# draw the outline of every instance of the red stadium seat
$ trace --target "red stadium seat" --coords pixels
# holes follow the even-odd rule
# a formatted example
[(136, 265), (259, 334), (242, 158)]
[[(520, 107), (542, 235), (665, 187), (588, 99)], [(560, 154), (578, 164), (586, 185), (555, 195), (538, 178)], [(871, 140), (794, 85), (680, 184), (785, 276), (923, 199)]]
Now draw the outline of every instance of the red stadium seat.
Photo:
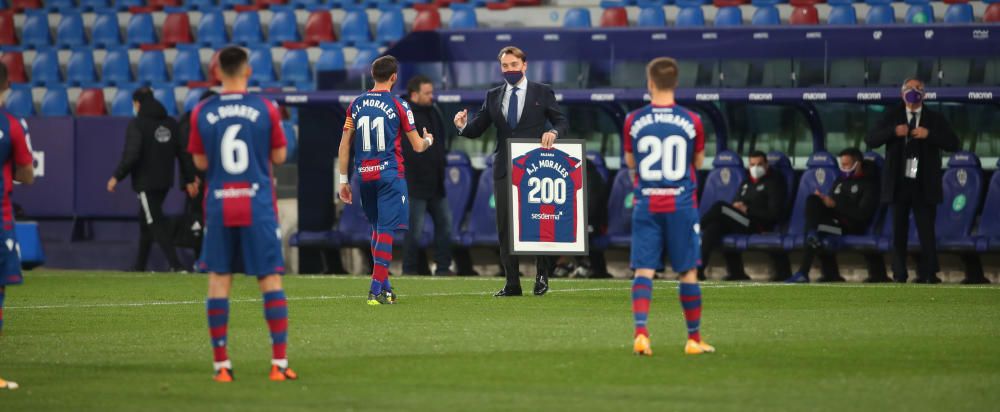
[(21, 52), (13, 51), (9, 51), (0, 56), (0, 62), (7, 66), (8, 74), (8, 80), (12, 83), (27, 83), (27, 78), (24, 65), (23, 56)]
[(992, 23), (995, 22), (1000, 22), (1000, 3), (993, 3), (988, 6), (983, 18), (984, 22)]
[(437, 8), (426, 8), (418, 12), (413, 24), (413, 31), (433, 31), (441, 28), (441, 17)]
[(795, 6), (789, 19), (789, 23), (793, 25), (814, 25), (819, 24), (818, 12), (815, 6), (811, 5), (805, 5), (801, 6)]
[(158, 9), (162, 9), (168, 7), (178, 7), (182, 6), (182, 2), (179, 0), (147, 0), (147, 7), (152, 7)]
[(15, 25), (12, 11), (8, 10), (0, 11), (0, 45), (14, 45), (18, 44), (16, 36)]
[(541, 0), (513, 0), (513, 4), (516, 6), (536, 6), (541, 5)]
[(102, 116), (107, 115), (107, 109), (103, 91), (102, 89), (86, 89), (81, 91), (77, 101), (75, 111), (77, 116)]
[(162, 27), (162, 42), (171, 46), (182, 43), (184, 44), (193, 42), (193, 37), (191, 33), (191, 27), (188, 13), (182, 12), (180, 13), (172, 13), (167, 15)]
[(42, 3), (41, 0), (10, 0), (10, 6), (16, 11), (21, 11), (27, 9), (38, 9), (42, 7)]
[(323, 10), (312, 11), (305, 24), (305, 30), (304, 41), (315, 44), (336, 41), (331, 14), (327, 11)]
[(273, 5), (281, 5), (286, 3), (285, 0), (254, 0), (254, 4), (262, 8), (267, 8)]
[(822, 3), (822, 1), (818, 0), (789, 0), (789, 4), (794, 7), (803, 6), (811, 6), (817, 4)]
[(503, 0), (501, 1), (490, 1), (486, 3), (487, 9), (492, 10), (507, 10), (515, 6), (513, 0)]
[(627, 10), (623, 7), (611, 7), (603, 10), (600, 23), (600, 27), (626, 27), (629, 25), (628, 21)]

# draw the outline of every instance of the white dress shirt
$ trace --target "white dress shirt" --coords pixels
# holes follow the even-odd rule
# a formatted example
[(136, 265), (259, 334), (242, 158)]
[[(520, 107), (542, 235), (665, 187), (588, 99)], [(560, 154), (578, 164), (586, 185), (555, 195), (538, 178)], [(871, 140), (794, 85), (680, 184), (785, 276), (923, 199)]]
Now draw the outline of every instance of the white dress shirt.
[[(520, 120), (525, 104), (527, 80), (525, 75), (516, 86), (519, 89), (517, 90), (518, 108), (517, 119)], [(511, 93), (513, 92), (513, 87), (509, 83), (505, 83), (505, 88), (503, 96), (501, 100), (501, 108), (504, 118), (507, 119), (508, 111), (508, 105)]]

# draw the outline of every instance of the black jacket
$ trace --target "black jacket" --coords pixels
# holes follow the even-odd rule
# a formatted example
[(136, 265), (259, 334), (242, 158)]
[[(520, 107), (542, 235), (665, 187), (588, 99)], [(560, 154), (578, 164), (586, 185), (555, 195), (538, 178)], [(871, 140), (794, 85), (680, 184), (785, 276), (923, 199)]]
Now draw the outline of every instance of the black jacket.
[[(503, 114), (501, 101), (506, 89), (506, 84), (490, 89), (482, 106), (476, 114), (469, 119), (467, 125), (458, 135), (475, 139), (481, 135), (492, 125), (496, 128), (497, 144), (495, 151), (497, 155), (494, 170), (494, 179), (498, 180), (507, 176), (507, 165), (510, 161), (506, 139), (517, 138), (524, 138), (540, 140), (543, 133), (555, 128), (559, 138), (565, 137), (568, 130), (568, 122), (566, 116), (561, 112), (553, 91), (549, 85), (527, 81), (525, 104), (516, 128), (512, 130)], [(548, 122), (552, 128), (547, 127)]]
[(114, 177), (120, 181), (131, 175), (133, 188), (136, 192), (168, 190), (172, 187), (175, 173), (174, 163), (175, 159), (180, 160), (184, 182), (194, 181), (194, 172), (183, 160), (186, 148), (182, 147), (177, 122), (168, 116), (164, 107), (152, 97), (140, 102), (140, 109), (137, 116), (128, 123), (125, 146), (120, 163), (114, 172)]
[(415, 151), (408, 139), (402, 138), (402, 148), (406, 170), (405, 174), (409, 193), (412, 198), (423, 199), (441, 198), (445, 196), (444, 179), (446, 165), (447, 143), (447, 137), (445, 133), (443, 117), (440, 111), (435, 105), (426, 106), (416, 105), (409, 101), (409, 106), (414, 116), (414, 125), (417, 131), (422, 135), (425, 127), (435, 138), (434, 144), (421, 154)]
[(741, 185), (736, 201), (743, 202), (747, 208), (746, 214), (750, 218), (752, 226), (761, 231), (773, 231), (777, 223), (783, 220), (787, 213), (787, 185), (780, 173), (772, 169), (768, 169), (767, 173), (761, 178), (755, 181), (749, 178)]
[(879, 184), (874, 165), (871, 161), (864, 161), (861, 166), (861, 174), (855, 174), (849, 178), (839, 176), (834, 184), (831, 195), (835, 203), (834, 212), (848, 235), (864, 233), (869, 226), (879, 204)]
[(893, 202), (904, 179), (904, 169), (906, 161), (904, 151), (907, 144), (916, 146), (915, 151), (918, 155), (918, 171), (913, 194), (915, 200), (930, 204), (939, 204), (942, 200), (942, 177), (941, 150), (953, 152), (959, 150), (959, 141), (947, 120), (939, 113), (929, 109), (926, 105), (922, 108), (918, 126), (928, 129), (929, 133), (926, 139), (903, 138), (895, 135), (896, 125), (907, 125), (906, 107), (902, 104), (888, 110), (877, 125), (866, 137), (866, 142), (871, 149), (886, 145), (884, 169), (882, 175), (882, 203)]

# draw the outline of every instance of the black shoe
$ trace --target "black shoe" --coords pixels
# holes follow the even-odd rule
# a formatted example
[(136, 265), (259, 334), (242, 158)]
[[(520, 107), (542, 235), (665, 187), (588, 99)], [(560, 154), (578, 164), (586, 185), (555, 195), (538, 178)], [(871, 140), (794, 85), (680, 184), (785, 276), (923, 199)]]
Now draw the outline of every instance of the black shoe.
[(990, 284), (991, 282), (990, 280), (985, 277), (978, 277), (968, 278), (968, 277), (959, 282), (962, 284)]
[(942, 279), (935, 275), (931, 275), (930, 277), (925, 278), (923, 283), (930, 284), (938, 284), (942, 283)]
[(613, 278), (613, 275), (605, 271), (606, 272), (592, 272), (588, 275), (587, 279), (608, 279)]
[(775, 275), (770, 278), (771, 283), (772, 282), (777, 282), (782, 283), (780, 282), (785, 282), (794, 276), (790, 274), (788, 275)]
[(541, 296), (547, 293), (549, 289), (548, 281), (548, 277), (543, 275), (536, 276), (536, 281), (534, 287), (533, 294), (537, 296)]
[(878, 277), (870, 277), (867, 278), (862, 282), (867, 283), (883, 283), (892, 282), (892, 279), (889, 278), (885, 276), (882, 276)]
[(749, 276), (744, 273), (739, 273), (741, 274), (728, 274), (721, 280), (728, 281), (748, 281), (752, 279)]
[(435, 271), (434, 276), (456, 276), (455, 272), (453, 272), (449, 270), (442, 270), (440, 271)]
[(893, 278), (893, 282), (903, 284), (907, 283), (908, 277), (904, 275), (905, 276), (895, 276), (894, 274)]
[(843, 282), (846, 282), (846, 279), (839, 275), (834, 277), (821, 276), (817, 281), (821, 283)]
[(503, 297), (522, 296), (523, 294), (521, 290), (522, 289), (510, 290), (505, 287), (497, 292), (492, 296), (497, 297)]
[(459, 271), (457, 275), (458, 276), (481, 276), (478, 272), (474, 270), (469, 270), (471, 271)]

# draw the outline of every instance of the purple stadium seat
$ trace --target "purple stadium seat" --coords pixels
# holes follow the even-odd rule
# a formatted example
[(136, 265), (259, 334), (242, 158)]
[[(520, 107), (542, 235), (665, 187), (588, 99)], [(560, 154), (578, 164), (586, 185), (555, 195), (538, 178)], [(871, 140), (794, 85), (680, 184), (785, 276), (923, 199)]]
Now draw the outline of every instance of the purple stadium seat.
[(616, 175), (612, 184), (608, 202), (608, 225), (606, 235), (611, 246), (620, 247), (627, 247), (631, 242), (631, 231), (633, 203), (633, 192), (634, 184), (630, 178), (627, 168), (621, 168)]
[(480, 176), (473, 201), (472, 210), (477, 212), (469, 215), (467, 229), (462, 236), (462, 244), (469, 246), (494, 246), (498, 244), (498, 236), (496, 226), (496, 204), (493, 189), (493, 180), (494, 154), (486, 158), (486, 167)]
[(587, 158), (587, 161), (591, 163), (597, 170), (601, 176), (605, 183), (607, 183), (610, 176), (610, 172), (607, 167), (606, 162), (604, 158), (599, 151), (593, 150), (588, 150), (586, 154)]
[(934, 12), (929, 0), (906, 0), (906, 3), (910, 5), (906, 12), (905, 18), (904, 22), (911, 24), (920, 24), (933, 23), (935, 20)]
[[(334, 238), (335, 243), (342, 246), (350, 246), (369, 247), (370, 245), (372, 227), (364, 214), (359, 201), (355, 201), (351, 204), (345, 205), (339, 217)], [(356, 173), (351, 179), (352, 192), (358, 197), (360, 192), (360, 176)]]
[(452, 228), (453, 242), (461, 243), (461, 227), (469, 212), (469, 208), (473, 193), (473, 170), (468, 156), (464, 152), (453, 151), (448, 153), (444, 184), (448, 205), (452, 215)]
[[(976, 249), (981, 251), (988, 250), (995, 251), (1000, 249), (1000, 219), (992, 218), (981, 219), (977, 234), (977, 245)], [(988, 186), (985, 200), (982, 212), (982, 216), (996, 216), (1000, 215), (1000, 173), (994, 172)], [(998, 168), (1000, 168), (1000, 160), (997, 161)]]
[(702, 217), (716, 202), (731, 202), (736, 198), (739, 188), (746, 179), (746, 171), (741, 157), (734, 152), (726, 150), (716, 154), (712, 164), (713, 168), (704, 181), (704, 188), (702, 194), (699, 198), (699, 212)]
[[(852, 250), (870, 251), (879, 250), (880, 239), (884, 233), (887, 237), (891, 232), (891, 216), (888, 212), (888, 208), (884, 206), (880, 206), (872, 220), (865, 234), (857, 235), (827, 236), (823, 238), (824, 246), (829, 250), (839, 250), (843, 249)], [(875, 176), (873, 177), (876, 182), (880, 182), (879, 177), (882, 171), (884, 160), (877, 152), (866, 152), (864, 155), (864, 160), (873, 164)]]
[[(957, 152), (951, 156), (942, 179), (944, 201), (938, 206), (935, 227), (938, 240), (938, 245), (941, 250), (975, 250), (975, 238), (971, 237), (972, 228), (983, 196), (983, 174), (979, 158), (971, 152)], [(988, 216), (987, 220), (995, 220)]]

